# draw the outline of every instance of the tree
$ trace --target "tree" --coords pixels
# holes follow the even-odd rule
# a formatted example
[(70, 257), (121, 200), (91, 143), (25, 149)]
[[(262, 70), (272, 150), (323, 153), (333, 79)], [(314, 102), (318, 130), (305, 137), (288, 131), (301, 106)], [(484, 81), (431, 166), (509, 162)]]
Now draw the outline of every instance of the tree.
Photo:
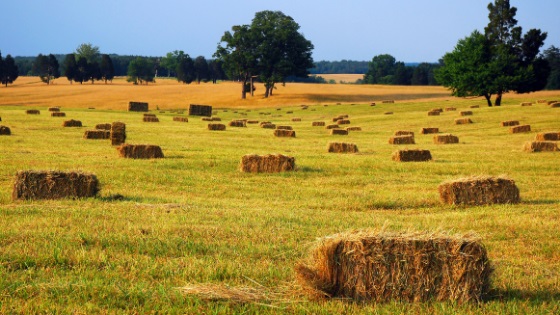
[(33, 72), (39, 76), (42, 82), (49, 84), (53, 80), (60, 77), (59, 66), (58, 62), (55, 56), (51, 54), (47, 56), (39, 54), (35, 60), (33, 67)]
[(177, 80), (186, 84), (190, 84), (195, 78), (195, 72), (194, 63), (192, 59), (188, 54), (184, 54), (181, 50), (177, 56), (177, 63), (175, 71), (177, 75)]
[(396, 59), (392, 56), (388, 54), (382, 54), (374, 57), (368, 66), (368, 70), (364, 76), (364, 82), (368, 84), (391, 84), (393, 80), (393, 75), (395, 74), (396, 64)]
[(225, 71), (224, 73), (223, 66), (223, 61), (219, 60), (210, 60), (209, 65), (208, 63), (209, 73), (209, 77), (212, 81), (213, 84), (216, 84), (218, 80), (222, 80), (226, 78)]
[(18, 68), (13, 57), (9, 53), (3, 61), (0, 52), (0, 83), (5, 85), (6, 87), (14, 82), (18, 77)]
[(560, 48), (553, 46), (544, 51), (544, 57), (547, 61), (550, 67), (550, 73), (548, 77), (547, 82), (546, 89), (551, 90), (556, 90), (560, 89)]
[(173, 76), (171, 75), (175, 76), (175, 72), (177, 67), (178, 61), (178, 56), (180, 55), (184, 55), (184, 53), (185, 52), (176, 50), (172, 52), (168, 52), (165, 57), (161, 58), (160, 65), (165, 69), (168, 71), (168, 77)]
[(90, 43), (84, 43), (80, 45), (79, 45), (77, 49), (76, 50), (76, 55), (79, 59), (79, 57), (83, 57), (88, 61), (86, 62), (91, 63), (98, 60), (100, 55), (100, 51), (98, 46), (94, 46)]
[(154, 65), (153, 61), (147, 58), (139, 57), (131, 61), (128, 67), (127, 81), (136, 84), (141, 84), (145, 81), (147, 85), (150, 82), (154, 82), (155, 74)]
[(72, 81), (76, 78), (77, 66), (76, 59), (74, 54), (67, 54), (63, 62), (64, 69), (64, 75), (72, 84)]
[(93, 61), (95, 62), (87, 63), (87, 77), (85, 81), (87, 81), (91, 80), (91, 82), (93, 85), (95, 80), (100, 80), (102, 79), (102, 75), (99, 64), (97, 61)]
[(112, 82), (112, 81), (115, 75), (115, 72), (111, 57), (107, 54), (103, 54), (101, 57), (101, 61), (100, 68), (101, 77), (105, 82), (106, 85), (108, 80)]
[(78, 82), (82, 85), (85, 80), (86, 82), (89, 75), (89, 68), (87, 60), (85, 57), (81, 56), (80, 58), (79, 56), (76, 66), (76, 70), (74, 75), (74, 81)]
[(208, 79), (209, 73), (208, 64), (206, 60), (203, 56), (200, 56), (196, 57), (193, 63), (194, 73), (197, 82), (199, 85), (201, 80), (202, 81), (206, 82)]

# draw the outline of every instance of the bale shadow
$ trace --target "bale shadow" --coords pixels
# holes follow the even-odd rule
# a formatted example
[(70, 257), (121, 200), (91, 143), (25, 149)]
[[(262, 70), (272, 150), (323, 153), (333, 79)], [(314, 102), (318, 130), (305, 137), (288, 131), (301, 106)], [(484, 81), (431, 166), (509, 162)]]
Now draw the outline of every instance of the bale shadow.
[(556, 302), (560, 300), (560, 291), (552, 290), (525, 290), (509, 288), (510, 289), (492, 289), (484, 300), (485, 302), (500, 301), (514, 301), (519, 300), (524, 301), (528, 301), (539, 304), (543, 302)]
[(98, 197), (97, 199), (104, 202), (130, 201), (139, 202), (143, 199), (136, 197), (125, 196), (120, 194), (113, 194), (111, 195)]
[(543, 199), (541, 200), (521, 200), (521, 204), (532, 205), (544, 205), (559, 204), (560, 202), (560, 200), (548, 199)]

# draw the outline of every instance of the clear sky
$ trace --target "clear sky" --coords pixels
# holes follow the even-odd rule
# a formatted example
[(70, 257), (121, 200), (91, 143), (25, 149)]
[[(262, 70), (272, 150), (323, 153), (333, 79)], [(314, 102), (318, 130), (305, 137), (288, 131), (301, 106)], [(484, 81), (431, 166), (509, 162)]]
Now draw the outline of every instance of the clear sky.
[[(12, 0), (1, 3), (2, 23), (0, 38), (0, 50), (3, 55), (22, 56), (35, 56), (39, 54), (71, 54), (81, 43), (90, 43), (99, 47), (102, 53), (113, 53), (125, 55), (164, 56), (167, 52), (182, 50), (193, 58), (200, 55), (211, 58), (222, 35), (234, 25), (250, 24), (256, 12), (264, 10), (278, 10), (292, 17), (301, 26), (300, 30), (314, 45), (313, 57), (315, 61), (326, 60), (370, 60), (378, 54), (390, 54), (399, 61), (410, 62), (435, 62), (447, 52), (452, 51), (458, 40), (467, 36), (475, 29), (482, 31), (488, 22), (488, 0), (280, 0), (273, 1), (255, 0), (92, 0)], [(560, 48), (560, 0), (510, 0), (510, 4), (518, 9), (516, 17), (524, 32), (534, 27), (549, 33), (544, 49), (553, 45)]]

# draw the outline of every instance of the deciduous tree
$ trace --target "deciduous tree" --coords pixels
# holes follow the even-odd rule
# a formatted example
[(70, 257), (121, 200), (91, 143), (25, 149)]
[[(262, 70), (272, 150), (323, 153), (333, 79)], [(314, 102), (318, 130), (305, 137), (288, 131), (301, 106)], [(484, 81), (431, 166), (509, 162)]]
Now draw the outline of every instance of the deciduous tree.
[(106, 54), (101, 55), (101, 60), (100, 69), (101, 77), (105, 82), (106, 85), (108, 80), (112, 82), (112, 81), (115, 75), (115, 72), (112, 60), (110, 56)]
[(39, 76), (42, 82), (49, 84), (53, 80), (60, 77), (59, 66), (58, 62), (55, 56), (51, 54), (47, 56), (39, 54), (35, 60), (33, 67), (34, 73)]
[(8, 85), (13, 83), (18, 77), (18, 68), (12, 56), (9, 53), (3, 60), (0, 52), (0, 80), (1, 84), (3, 84), (7, 87)]

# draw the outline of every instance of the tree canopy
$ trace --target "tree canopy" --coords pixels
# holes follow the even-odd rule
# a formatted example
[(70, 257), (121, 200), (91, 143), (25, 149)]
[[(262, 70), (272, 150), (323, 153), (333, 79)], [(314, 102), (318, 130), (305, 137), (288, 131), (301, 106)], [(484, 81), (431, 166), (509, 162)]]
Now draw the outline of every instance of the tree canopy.
[(143, 84), (144, 82), (147, 84), (150, 82), (154, 82), (155, 74), (155, 69), (153, 61), (148, 58), (138, 57), (129, 63), (128, 69), (127, 80), (136, 84)]
[(9, 53), (4, 60), (0, 52), (0, 83), (6, 86), (13, 83), (19, 76), (18, 72), (18, 68), (13, 57)]
[(33, 69), (35, 73), (39, 76), (42, 82), (49, 84), (52, 80), (60, 77), (59, 64), (55, 56), (51, 54), (47, 56), (40, 54), (36, 58), (33, 65)]

